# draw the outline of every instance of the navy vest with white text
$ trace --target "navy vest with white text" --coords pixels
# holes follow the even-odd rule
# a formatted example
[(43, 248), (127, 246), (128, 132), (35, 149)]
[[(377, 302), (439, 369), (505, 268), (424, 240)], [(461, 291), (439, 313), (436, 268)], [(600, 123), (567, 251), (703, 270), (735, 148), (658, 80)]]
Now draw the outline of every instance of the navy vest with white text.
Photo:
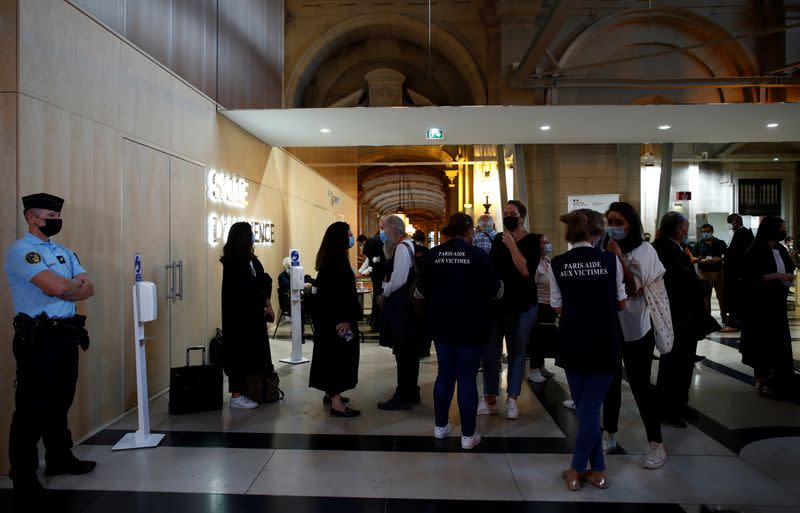
[(595, 248), (579, 247), (552, 259), (552, 269), (562, 296), (562, 311), (559, 324), (560, 342), (556, 363), (567, 370), (587, 374), (615, 372), (620, 364), (621, 354), (622, 333), (617, 312), (617, 257), (611, 253), (601, 251)]

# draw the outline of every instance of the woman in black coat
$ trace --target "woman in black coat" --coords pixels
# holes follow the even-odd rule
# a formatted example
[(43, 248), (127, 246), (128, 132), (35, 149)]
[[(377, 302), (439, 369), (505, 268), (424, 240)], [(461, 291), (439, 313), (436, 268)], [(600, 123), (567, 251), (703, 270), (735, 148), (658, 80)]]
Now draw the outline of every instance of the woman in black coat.
[(243, 395), (248, 375), (265, 369), (271, 373), (273, 369), (266, 322), (275, 320), (270, 301), (273, 280), (264, 270), (262, 265), (253, 252), (253, 234), (251, 224), (244, 222), (238, 222), (231, 226), (220, 262), (223, 266), (222, 291), (222, 326), (224, 338), (223, 366), (229, 379), (230, 403), (231, 408), (255, 408), (258, 403)]
[(740, 350), (743, 357), (743, 363), (754, 368), (755, 386), (759, 393), (771, 397), (785, 396), (789, 391), (793, 374), (793, 359), (787, 311), (787, 299), (789, 287), (794, 280), (794, 266), (787, 251), (779, 241), (786, 238), (786, 226), (784, 221), (777, 217), (767, 217), (761, 222), (754, 243), (746, 252), (744, 258), (744, 288), (747, 305), (744, 311)]
[(688, 220), (679, 212), (668, 212), (662, 219), (657, 237), (653, 244), (659, 259), (665, 268), (664, 283), (668, 296), (674, 333), (673, 348), (670, 353), (661, 355), (657, 380), (657, 389), (662, 422), (678, 427), (685, 427), (686, 423), (682, 418), (686, 412), (695, 361), (697, 342), (704, 336), (705, 308), (704, 300), (705, 294), (704, 284), (697, 274), (688, 255), (684, 250), (682, 244), (688, 236)]
[(316, 268), (318, 272), (316, 280), (314, 345), (310, 373), (309, 386), (325, 392), (324, 402), (331, 401), (330, 415), (340, 417), (357, 417), (361, 412), (343, 405), (348, 399), (341, 397), (342, 392), (355, 388), (358, 381), (359, 351), (359, 339), (357, 331), (357, 322), (361, 314), (356, 288), (355, 277), (346, 252), (355, 245), (353, 235), (348, 224), (343, 222), (336, 222), (329, 226), (324, 236), (316, 258)]

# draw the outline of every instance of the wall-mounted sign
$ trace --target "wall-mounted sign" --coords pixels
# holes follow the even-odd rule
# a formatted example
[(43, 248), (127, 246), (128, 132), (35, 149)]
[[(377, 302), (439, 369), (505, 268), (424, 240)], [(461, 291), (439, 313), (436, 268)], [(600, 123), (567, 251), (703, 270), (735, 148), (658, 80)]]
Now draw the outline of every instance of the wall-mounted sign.
[(207, 186), (208, 196), (211, 201), (215, 203), (220, 203), (239, 208), (244, 208), (248, 204), (247, 199), (249, 183), (243, 178), (218, 171), (213, 168), (209, 170), (207, 178)]
[(676, 201), (691, 201), (691, 197), (692, 195), (691, 191), (677, 191), (676, 194), (676, 198), (675, 196)]
[(232, 225), (237, 222), (247, 222), (251, 224), (253, 230), (254, 242), (255, 246), (263, 246), (270, 247), (274, 242), (274, 224), (271, 220), (257, 219), (248, 219), (242, 216), (236, 216), (220, 215), (212, 212), (208, 217), (208, 239), (209, 245), (213, 247), (226, 241), (228, 233)]
[(436, 128), (431, 128), (426, 131), (426, 140), (444, 140), (444, 133), (442, 129)]
[(598, 212), (605, 213), (608, 209), (611, 203), (619, 201), (619, 194), (600, 194), (598, 195), (580, 195), (568, 196), (567, 212), (571, 212), (578, 209), (587, 208)]

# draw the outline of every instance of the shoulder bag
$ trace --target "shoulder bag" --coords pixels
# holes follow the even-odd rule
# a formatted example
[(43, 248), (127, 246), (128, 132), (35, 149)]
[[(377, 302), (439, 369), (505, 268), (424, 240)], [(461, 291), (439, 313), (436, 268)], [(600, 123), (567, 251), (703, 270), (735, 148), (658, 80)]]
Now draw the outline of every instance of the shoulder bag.
[(667, 354), (672, 350), (674, 339), (674, 333), (668, 295), (664, 284), (663, 277), (643, 288), (644, 297), (649, 308), (654, 334), (656, 346), (661, 354)]

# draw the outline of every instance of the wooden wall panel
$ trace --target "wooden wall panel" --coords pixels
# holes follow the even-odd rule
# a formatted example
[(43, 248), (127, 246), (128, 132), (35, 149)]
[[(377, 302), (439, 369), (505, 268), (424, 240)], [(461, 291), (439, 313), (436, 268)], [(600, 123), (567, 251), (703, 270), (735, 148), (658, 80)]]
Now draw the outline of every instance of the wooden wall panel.
[[(14, 93), (0, 93), (0, 176), (3, 186), (0, 190), (0, 247), (7, 248), (17, 239), (17, 220), (21, 215), (21, 207), (16, 193), (17, 185), (17, 107), (18, 95)], [(0, 448), (4, 448), (8, 437), (9, 424), (6, 420), (13, 409), (13, 378), (15, 374), (15, 365), (10, 342), (12, 335), (11, 323), (6, 321), (12, 317), (13, 310), (5, 272), (0, 277), (0, 313), (4, 322), (0, 322), (0, 396), (0, 412), (4, 412), (0, 424)], [(0, 474), (8, 474), (8, 464), (4, 453), (0, 459)]]
[(121, 35), (125, 35), (126, 0), (67, 0), (87, 11)]
[(17, 91), (17, 0), (0, 0), (0, 92), (8, 92)]
[(208, 142), (215, 138), (216, 112), (215, 106), (205, 98), (199, 95), (189, 86), (179, 80), (171, 80), (171, 87), (171, 148), (176, 152), (202, 162), (211, 162), (214, 146)]
[(172, 37), (170, 60), (170, 68), (184, 79), (212, 98), (217, 98), (217, 0), (173, 0)]
[(41, 99), (54, 105), (69, 106), (70, 111), (111, 126), (117, 126), (118, 89), (117, 84), (121, 41), (115, 35), (99, 28), (97, 24), (74, 8), (60, 1), (46, 0), (25, 0), (20, 11), (19, 90), (29, 96)]
[(246, 108), (280, 108), (282, 104), (284, 13), (284, 2), (280, 0), (218, 0), (219, 47), (218, 60), (218, 102), (229, 109)]
[(168, 68), (172, 65), (170, 59), (173, 40), (173, 0), (127, 0), (126, 4), (125, 23), (125, 37)]
[(118, 94), (124, 101), (118, 103), (119, 115), (119, 127), (126, 132), (165, 148), (170, 147), (171, 127), (172, 78), (155, 63), (125, 43), (120, 50), (119, 87)]

